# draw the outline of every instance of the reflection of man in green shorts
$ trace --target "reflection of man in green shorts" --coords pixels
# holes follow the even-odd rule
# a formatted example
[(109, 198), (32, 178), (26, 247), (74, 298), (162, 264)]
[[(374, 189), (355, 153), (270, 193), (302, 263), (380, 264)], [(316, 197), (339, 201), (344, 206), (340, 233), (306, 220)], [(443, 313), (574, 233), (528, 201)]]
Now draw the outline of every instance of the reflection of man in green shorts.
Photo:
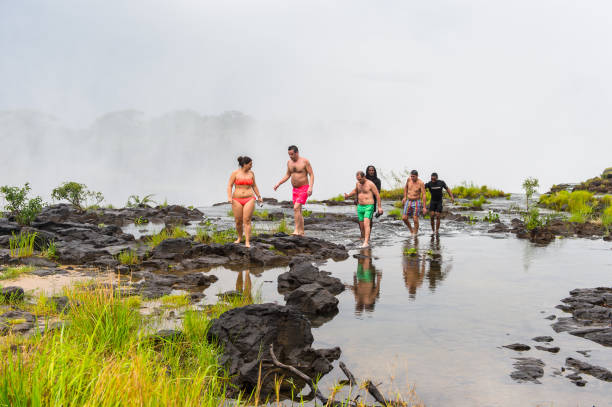
[(371, 222), (375, 209), (375, 202), (377, 203), (378, 213), (382, 214), (381, 201), (379, 193), (377, 188), (373, 182), (365, 178), (365, 173), (362, 171), (358, 171), (356, 175), (357, 180), (356, 187), (348, 194), (344, 194), (345, 199), (357, 194), (358, 200), (357, 212), (358, 216), (361, 234), (361, 238), (363, 241), (362, 247), (368, 247), (369, 243), (371, 227)]

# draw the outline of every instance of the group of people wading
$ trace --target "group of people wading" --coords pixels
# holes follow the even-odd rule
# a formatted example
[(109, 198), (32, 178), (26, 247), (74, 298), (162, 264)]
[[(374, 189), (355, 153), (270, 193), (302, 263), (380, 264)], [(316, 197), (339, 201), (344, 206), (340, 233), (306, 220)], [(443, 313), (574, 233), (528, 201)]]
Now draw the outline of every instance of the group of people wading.
[[(438, 234), (443, 206), (442, 202), (443, 190), (447, 191), (453, 203), (454, 199), (451, 191), (443, 180), (439, 180), (437, 173), (432, 173), (430, 182), (425, 183), (418, 178), (418, 171), (412, 170), (404, 186), (402, 219), (412, 234), (417, 235), (419, 227), (419, 216), (429, 211), (432, 231)], [(227, 188), (228, 200), (232, 207), (236, 225), (237, 239), (234, 243), (240, 243), (244, 235), (246, 247), (250, 247), (251, 221), (256, 201), (263, 203), (252, 169), (252, 159), (242, 155), (238, 160), (240, 168), (232, 172)], [(350, 193), (344, 194), (345, 199), (356, 196), (357, 210), (361, 234), (362, 247), (369, 247), (372, 222), (373, 217), (382, 215), (383, 211), (380, 195), (381, 183), (375, 167), (371, 165), (364, 171), (356, 172), (356, 186)], [(304, 221), (302, 209), (312, 194), (314, 183), (314, 172), (308, 159), (300, 156), (298, 148), (293, 145), (288, 147), (288, 158), (286, 175), (273, 187), (275, 191), (290, 178), (293, 188), (292, 196), (294, 213), (294, 235), (304, 235)], [(430, 190), (431, 198), (428, 209), (426, 203), (426, 189)], [(414, 224), (409, 223), (411, 217)]]

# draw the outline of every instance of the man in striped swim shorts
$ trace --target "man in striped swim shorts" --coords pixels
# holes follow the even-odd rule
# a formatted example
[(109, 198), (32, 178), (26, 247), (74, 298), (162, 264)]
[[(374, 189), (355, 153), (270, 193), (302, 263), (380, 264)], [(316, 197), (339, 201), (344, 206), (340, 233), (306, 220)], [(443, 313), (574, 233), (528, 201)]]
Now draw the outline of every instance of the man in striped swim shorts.
[[(419, 215), (427, 213), (425, 185), (418, 177), (418, 173), (416, 170), (412, 170), (404, 188), (404, 196), (402, 200), (403, 208), (402, 219), (410, 231), (412, 235), (417, 235), (419, 226)], [(411, 226), (410, 221), (411, 216), (413, 219), (414, 227)]]

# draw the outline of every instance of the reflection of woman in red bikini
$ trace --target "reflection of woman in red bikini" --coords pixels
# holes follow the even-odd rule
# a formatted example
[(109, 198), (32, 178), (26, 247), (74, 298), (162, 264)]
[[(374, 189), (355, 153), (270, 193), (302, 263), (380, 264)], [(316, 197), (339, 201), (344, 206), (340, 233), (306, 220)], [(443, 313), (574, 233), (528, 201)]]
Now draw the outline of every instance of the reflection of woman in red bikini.
[(238, 157), (238, 162), (241, 168), (233, 171), (230, 177), (227, 190), (228, 196), (228, 201), (232, 204), (232, 208), (236, 224), (237, 240), (234, 242), (240, 244), (244, 230), (245, 240), (245, 246), (250, 248), (251, 220), (255, 205), (255, 194), (260, 202), (262, 201), (258, 188), (256, 184), (254, 174), (251, 170), (252, 166), (252, 162), (251, 158), (245, 156)]

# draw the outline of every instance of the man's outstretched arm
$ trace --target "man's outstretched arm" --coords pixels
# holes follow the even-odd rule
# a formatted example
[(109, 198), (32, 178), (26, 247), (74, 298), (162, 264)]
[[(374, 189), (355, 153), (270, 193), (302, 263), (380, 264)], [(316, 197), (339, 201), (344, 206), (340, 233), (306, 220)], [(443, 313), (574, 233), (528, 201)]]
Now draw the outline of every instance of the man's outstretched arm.
[(275, 185), (273, 189), (276, 191), (278, 187), (288, 180), (290, 178), (291, 174), (289, 169), (289, 165), (287, 165), (287, 171), (284, 177)]
[(310, 196), (312, 194), (314, 185), (314, 173), (311, 165), (309, 160), (307, 160), (307, 163), (306, 168), (308, 173), (309, 179), (309, 183), (308, 196)]

